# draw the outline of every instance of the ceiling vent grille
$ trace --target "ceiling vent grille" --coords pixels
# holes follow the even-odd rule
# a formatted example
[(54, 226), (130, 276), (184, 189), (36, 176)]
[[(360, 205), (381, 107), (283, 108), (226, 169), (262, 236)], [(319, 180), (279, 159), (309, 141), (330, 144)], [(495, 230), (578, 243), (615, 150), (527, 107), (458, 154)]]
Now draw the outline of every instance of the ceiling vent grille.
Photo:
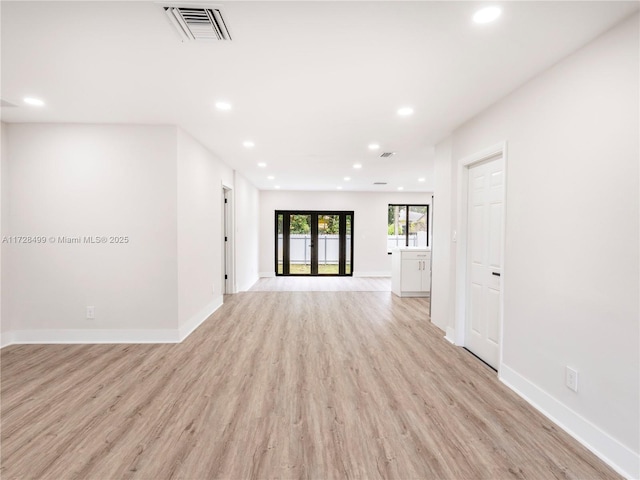
[(380, 155), (381, 158), (387, 158), (392, 156), (395, 155), (395, 152), (385, 152)]
[(221, 13), (219, 9), (213, 8), (189, 7), (170, 7), (163, 7), (169, 20), (178, 32), (183, 42), (198, 41), (210, 41), (225, 40), (230, 41), (231, 37)]
[(387, 185), (387, 182), (374, 182), (373, 185)]

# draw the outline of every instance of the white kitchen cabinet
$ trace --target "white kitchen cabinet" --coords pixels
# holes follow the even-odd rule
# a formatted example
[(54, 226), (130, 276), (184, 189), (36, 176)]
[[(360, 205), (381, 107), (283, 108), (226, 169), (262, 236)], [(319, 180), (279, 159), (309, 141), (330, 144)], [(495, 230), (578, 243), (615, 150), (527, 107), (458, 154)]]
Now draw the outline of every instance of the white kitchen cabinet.
[(416, 297), (429, 296), (430, 292), (430, 259), (431, 253), (430, 248), (399, 248), (392, 251), (392, 292), (401, 297)]

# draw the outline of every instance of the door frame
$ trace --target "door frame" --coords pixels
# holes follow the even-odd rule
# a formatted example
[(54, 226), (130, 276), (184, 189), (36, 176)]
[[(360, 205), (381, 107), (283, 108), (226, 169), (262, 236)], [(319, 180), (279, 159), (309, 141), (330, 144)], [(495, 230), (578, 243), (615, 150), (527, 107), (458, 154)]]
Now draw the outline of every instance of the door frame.
[[(320, 277), (343, 276), (353, 276), (354, 266), (354, 211), (318, 210), (275, 210), (274, 215), (274, 229), (275, 259), (274, 264), (275, 276), (309, 276)], [(318, 263), (317, 246), (311, 249), (310, 255), (311, 267), (311, 273), (307, 274), (298, 274), (284, 273), (284, 261), (288, 256), (284, 254), (289, 250), (289, 236), (283, 234), (283, 273), (278, 273), (278, 216), (283, 214), (283, 225), (288, 225), (288, 220), (284, 221), (284, 217), (290, 217), (290, 215), (309, 215), (311, 218), (310, 233), (312, 242), (318, 239), (318, 230), (317, 219), (319, 215), (340, 215), (340, 230), (346, 230), (346, 215), (351, 216), (351, 222), (350, 226), (351, 230), (350, 249), (351, 256), (350, 261), (351, 266), (350, 273), (340, 274), (322, 274), (314, 273), (313, 265)], [(346, 269), (347, 258), (346, 231), (345, 235), (339, 237), (339, 265), (344, 264)]]
[(221, 235), (222, 249), (222, 280), (222, 294), (231, 294), (235, 293), (235, 266), (234, 229), (233, 188), (222, 183), (222, 231)]
[(503, 187), (503, 208), (501, 237), (503, 245), (501, 253), (502, 274), (500, 278), (501, 285), (500, 304), (500, 337), (498, 373), (502, 365), (504, 343), (503, 340), (504, 320), (505, 274), (506, 270), (505, 261), (506, 244), (505, 239), (507, 206), (506, 202), (507, 184), (507, 142), (503, 141), (466, 157), (458, 161), (457, 189), (458, 193), (457, 214), (456, 280), (455, 327), (454, 343), (458, 346), (465, 347), (465, 338), (467, 315), (466, 309), (467, 303), (467, 244), (469, 185), (469, 169), (480, 163), (495, 159), (502, 159), (504, 180)]
[[(433, 254), (434, 256), (433, 247), (433, 239), (431, 245), (430, 265), (429, 278), (429, 286), (430, 284), (429, 293), (429, 319), (433, 318), (432, 317), (432, 304), (433, 304), (431, 296), (432, 295), (433, 275)], [(433, 238), (434, 213), (435, 211), (434, 205), (435, 199), (432, 193), (430, 207), (431, 205), (431, 217), (430, 230), (427, 235), (427, 244), (429, 237)]]

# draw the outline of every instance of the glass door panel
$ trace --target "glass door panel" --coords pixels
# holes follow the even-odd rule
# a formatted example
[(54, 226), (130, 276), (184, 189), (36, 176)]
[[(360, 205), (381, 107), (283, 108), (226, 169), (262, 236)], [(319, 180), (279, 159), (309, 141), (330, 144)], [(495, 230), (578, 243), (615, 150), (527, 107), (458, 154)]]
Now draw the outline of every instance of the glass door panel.
[(311, 249), (313, 244), (311, 240), (311, 214), (291, 214), (289, 218), (289, 274), (307, 275), (312, 273)]
[(318, 221), (317, 253), (318, 259), (318, 274), (323, 275), (335, 275), (339, 274), (340, 247), (340, 233), (339, 229), (340, 223), (340, 215), (318, 214)]
[(276, 246), (276, 273), (280, 275), (284, 274), (284, 244), (284, 214), (277, 214), (277, 230), (276, 235), (277, 239)]
[(345, 233), (346, 238), (345, 255), (345, 275), (352, 275), (352, 267), (351, 263), (352, 253), (352, 222), (351, 215), (346, 215), (346, 219), (345, 226), (346, 224)]
[(353, 212), (339, 211), (275, 211), (275, 275), (352, 275), (353, 267)]

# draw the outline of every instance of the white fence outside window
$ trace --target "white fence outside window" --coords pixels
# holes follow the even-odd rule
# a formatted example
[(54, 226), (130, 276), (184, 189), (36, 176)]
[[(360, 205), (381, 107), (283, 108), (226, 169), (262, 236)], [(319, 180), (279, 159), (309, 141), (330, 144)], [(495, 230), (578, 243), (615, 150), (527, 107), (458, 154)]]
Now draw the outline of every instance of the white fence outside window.
[[(290, 264), (310, 264), (310, 256), (311, 234), (292, 234), (290, 237), (289, 247), (290, 251)], [(339, 235), (318, 235), (318, 264), (338, 264), (339, 260)], [(351, 242), (351, 236), (347, 234), (347, 242)], [(282, 238), (282, 235), (279, 235), (279, 245)]]
[[(427, 247), (427, 233), (423, 231), (413, 233), (409, 233), (408, 246), (411, 247)], [(406, 236), (404, 235), (387, 235), (387, 251), (391, 252), (392, 249), (405, 246)]]
[[(291, 264), (310, 264), (310, 256), (311, 234), (291, 234), (289, 243)], [(338, 264), (339, 258), (339, 235), (318, 235), (318, 264)], [(418, 232), (409, 235), (409, 246), (416, 247), (421, 247), (426, 246), (426, 232)], [(405, 235), (387, 235), (387, 248), (390, 252), (393, 248), (405, 246)], [(282, 246), (282, 233), (278, 237), (278, 245)], [(349, 245), (351, 241), (351, 236), (348, 234), (346, 240)], [(281, 251), (279, 258), (282, 258)]]

